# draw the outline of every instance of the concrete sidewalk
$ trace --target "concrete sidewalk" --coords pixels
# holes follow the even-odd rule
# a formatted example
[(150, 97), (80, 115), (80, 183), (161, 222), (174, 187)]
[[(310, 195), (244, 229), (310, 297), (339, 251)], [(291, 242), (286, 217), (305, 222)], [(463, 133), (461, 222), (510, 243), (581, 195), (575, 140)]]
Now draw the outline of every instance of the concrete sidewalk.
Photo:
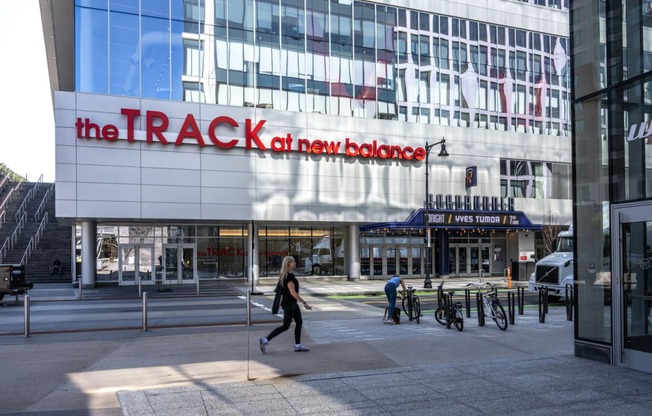
[[(383, 281), (302, 283), (301, 291), (315, 309), (304, 312), (303, 342), (311, 347), (311, 352), (295, 353), (292, 348), (292, 329), (274, 339), (263, 356), (257, 341), (280, 323), (230, 326), (169, 328), (150, 331), (108, 331), (47, 334), (24, 338), (20, 336), (0, 336), (0, 347), (8, 360), (0, 360), (4, 389), (0, 390), (0, 415), (229, 415), (279, 414), (288, 415), (325, 414), (368, 415), (422, 414), (426, 415), (565, 414), (589, 415), (604, 414), (649, 415), (652, 404), (652, 375), (573, 357), (573, 323), (566, 320), (564, 307), (551, 308), (544, 325), (539, 323), (537, 311), (529, 310), (503, 333), (491, 322), (480, 328), (474, 315), (466, 320), (463, 333), (440, 325), (430, 316), (424, 316), (420, 324), (405, 322), (397, 326), (383, 325), (379, 308), (324, 295), (377, 292), (385, 286)], [(255, 299), (262, 304), (271, 303), (271, 286), (257, 288), (270, 294)], [(447, 281), (444, 287), (463, 285), (463, 281)], [(422, 281), (412, 283), (420, 289)]]

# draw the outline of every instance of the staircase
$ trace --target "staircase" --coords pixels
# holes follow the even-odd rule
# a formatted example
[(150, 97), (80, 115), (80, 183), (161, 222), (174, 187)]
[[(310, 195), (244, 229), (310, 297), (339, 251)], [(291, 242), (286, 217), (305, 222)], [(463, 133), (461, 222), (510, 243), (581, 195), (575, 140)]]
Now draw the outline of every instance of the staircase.
[[(31, 190), (34, 196), (25, 205), (25, 219), (24, 226), (18, 234), (12, 249), (0, 254), (0, 264), (20, 264), (32, 238), (38, 241), (25, 262), (27, 280), (33, 283), (60, 282), (71, 282), (72, 242), (71, 226), (59, 224), (55, 215), (54, 184), (48, 183), (20, 182), (10, 182), (0, 193), (0, 205), (11, 191), (16, 188), (20, 190), (12, 200), (5, 204), (4, 211), (4, 221), (1, 225), (0, 232), (0, 248), (4, 244), (7, 238), (11, 238), (17, 227), (16, 215)], [(51, 276), (49, 268), (56, 257), (60, 260), (62, 265), (62, 273)], [(35, 237), (46, 212), (48, 220), (41, 236)], [(35, 215), (44, 201), (39, 216)]]

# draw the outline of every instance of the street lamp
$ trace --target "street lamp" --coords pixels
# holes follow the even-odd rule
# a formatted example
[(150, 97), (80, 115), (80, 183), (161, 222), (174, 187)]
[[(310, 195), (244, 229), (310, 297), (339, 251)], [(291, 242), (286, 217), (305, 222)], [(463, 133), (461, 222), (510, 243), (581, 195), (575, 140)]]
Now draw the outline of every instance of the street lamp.
[(425, 180), (425, 209), (424, 214), (425, 216), (424, 221), (426, 236), (426, 271), (424, 283), (424, 288), (432, 288), (432, 282), (430, 278), (431, 236), (429, 225), (429, 192), (428, 188), (429, 178), (429, 155), (432, 148), (437, 145), (441, 145), (438, 157), (447, 157), (448, 155), (445, 144), (446, 140), (443, 138), (439, 141), (430, 145), (426, 142), (425, 148), (426, 152), (425, 161), (426, 165)]

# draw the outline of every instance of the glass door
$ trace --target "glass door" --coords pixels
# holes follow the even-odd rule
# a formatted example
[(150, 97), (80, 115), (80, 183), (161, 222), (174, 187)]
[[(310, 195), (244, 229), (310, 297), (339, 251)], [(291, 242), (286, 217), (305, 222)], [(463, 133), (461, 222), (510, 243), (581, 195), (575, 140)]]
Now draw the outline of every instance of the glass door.
[[(469, 255), (469, 246), (465, 244), (455, 245), (457, 244), (449, 244), (449, 272), (452, 277), (461, 277), (469, 275), (469, 271), (472, 268), (471, 259)], [(477, 250), (476, 255), (477, 257)]]
[(620, 365), (645, 371), (652, 372), (652, 229), (652, 206), (648, 205), (636, 204), (614, 207), (612, 215), (612, 228), (614, 235), (612, 241), (619, 242), (612, 252), (615, 263), (613, 268), (612, 291), (614, 302), (614, 346), (615, 362)]
[(120, 245), (118, 249), (119, 253), (118, 266), (119, 273), (118, 274), (119, 285), (123, 286), (143, 284), (154, 284), (152, 272), (154, 264), (154, 246), (150, 244), (127, 244)]
[(163, 282), (175, 284), (191, 283), (195, 283), (197, 274), (196, 267), (196, 249), (194, 244), (165, 244), (163, 247)]

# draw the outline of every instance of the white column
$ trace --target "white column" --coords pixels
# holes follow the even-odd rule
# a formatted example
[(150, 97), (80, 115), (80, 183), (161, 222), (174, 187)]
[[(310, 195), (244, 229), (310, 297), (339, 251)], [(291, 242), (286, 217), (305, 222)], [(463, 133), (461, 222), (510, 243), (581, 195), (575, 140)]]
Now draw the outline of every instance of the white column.
[(258, 245), (259, 243), (257, 230), (252, 221), (248, 225), (248, 234), (249, 238), (247, 240), (247, 252), (250, 254), (248, 259), (250, 272), (248, 278), (249, 283), (252, 284), (252, 288), (255, 288), (258, 283), (259, 279), (259, 254)]
[(82, 222), (81, 249), (82, 268), (81, 273), (82, 278), (81, 283), (84, 287), (95, 287), (96, 281), (96, 247), (97, 229), (96, 222), (88, 220)]
[(349, 225), (347, 238), (348, 237), (347, 243), (348, 253), (347, 258), (348, 262), (349, 280), (360, 279), (361, 273), (360, 255), (359, 240), (359, 225)]

